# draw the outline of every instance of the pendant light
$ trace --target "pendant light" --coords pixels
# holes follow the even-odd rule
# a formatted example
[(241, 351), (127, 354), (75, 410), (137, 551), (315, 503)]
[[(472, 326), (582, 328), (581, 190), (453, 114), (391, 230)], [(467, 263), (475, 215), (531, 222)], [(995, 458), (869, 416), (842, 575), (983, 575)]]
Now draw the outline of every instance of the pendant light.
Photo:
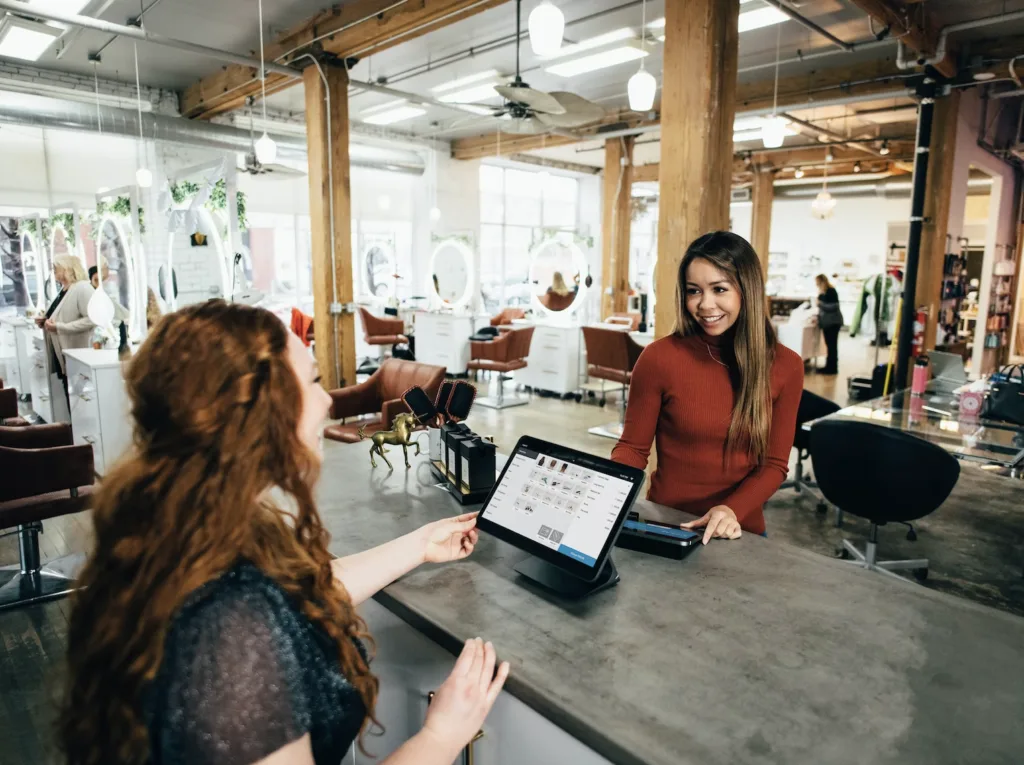
[[(657, 83), (653, 75), (646, 71), (645, 64), (646, 55), (640, 57), (640, 69), (628, 80), (627, 89), (629, 106), (632, 111), (643, 112), (652, 110), (657, 88)], [(646, 54), (646, 0), (643, 0), (642, 6), (641, 51)]]
[(259, 21), (260, 55), (261, 66), (260, 70), (261, 90), (262, 112), (265, 129), (263, 135), (255, 143), (255, 153), (257, 161), (262, 165), (271, 164), (276, 160), (277, 152), (276, 144), (266, 131), (266, 103), (265, 80), (266, 72), (264, 58), (263, 17), (262, 12), (262, 0), (259, 0), (258, 7)]
[[(145, 141), (143, 131), (142, 111), (141, 100), (141, 88), (139, 76), (139, 71), (137, 49), (137, 42), (133, 44), (135, 73), (137, 89), (137, 109), (139, 126), (140, 142), (142, 145), (143, 152), (145, 152)], [(152, 173), (143, 162), (137, 170), (136, 179), (138, 186), (143, 189), (148, 188), (152, 185), (153, 179)]]
[(777, 115), (777, 101), (779, 77), (781, 25), (777, 25), (777, 36), (773, 106), (772, 116), (764, 120), (762, 124), (761, 137), (764, 148), (774, 149), (783, 146), (788, 121)]
[[(529, 37), (532, 51), (536, 56), (547, 57), (554, 55), (560, 48), (563, 36), (565, 20), (562, 11), (548, 0), (543, 0), (530, 14), (528, 20)], [(517, 0), (517, 6), (521, 4), (521, 0)]]
[(833, 158), (830, 151), (826, 157), (826, 163), (824, 167), (823, 178), (823, 187), (812, 203), (812, 211), (815, 217), (823, 220), (829, 218), (832, 214), (836, 205), (836, 199), (827, 191), (827, 177), (828, 163)]
[(431, 222), (438, 222), (441, 218), (442, 214), (437, 202), (437, 187), (438, 177), (436, 151), (431, 150), (429, 154), (431, 185), (432, 206), (429, 211), (428, 215)]

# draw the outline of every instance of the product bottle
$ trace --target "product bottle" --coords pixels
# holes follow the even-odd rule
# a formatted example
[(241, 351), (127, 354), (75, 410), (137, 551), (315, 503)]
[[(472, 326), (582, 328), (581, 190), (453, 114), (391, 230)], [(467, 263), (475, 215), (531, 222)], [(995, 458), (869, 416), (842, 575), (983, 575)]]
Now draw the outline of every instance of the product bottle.
[(122, 361), (130, 359), (132, 354), (127, 335), (127, 328), (124, 322), (121, 322), (119, 326), (120, 342), (118, 350), (118, 359)]
[(928, 380), (929, 357), (925, 353), (916, 357), (914, 365), (911, 389), (913, 395), (922, 395), (925, 391)]

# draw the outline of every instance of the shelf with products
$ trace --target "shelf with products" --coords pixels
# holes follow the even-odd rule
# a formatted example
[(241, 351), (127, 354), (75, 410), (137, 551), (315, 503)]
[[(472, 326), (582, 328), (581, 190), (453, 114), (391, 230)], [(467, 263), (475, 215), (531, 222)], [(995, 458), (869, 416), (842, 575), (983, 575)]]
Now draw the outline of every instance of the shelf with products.
[(1010, 245), (996, 245), (996, 260), (993, 266), (989, 305), (985, 325), (984, 348), (989, 349), (1002, 349), (1009, 347), (1013, 308), (1012, 300), (1013, 294), (1013, 280), (1016, 274), (1016, 264), (1013, 249)]
[(962, 311), (969, 292), (967, 260), (968, 239), (961, 237), (957, 239), (958, 252), (953, 251), (952, 235), (948, 235), (942, 280), (937, 332), (937, 341), (940, 346), (949, 346), (962, 341), (963, 337)]

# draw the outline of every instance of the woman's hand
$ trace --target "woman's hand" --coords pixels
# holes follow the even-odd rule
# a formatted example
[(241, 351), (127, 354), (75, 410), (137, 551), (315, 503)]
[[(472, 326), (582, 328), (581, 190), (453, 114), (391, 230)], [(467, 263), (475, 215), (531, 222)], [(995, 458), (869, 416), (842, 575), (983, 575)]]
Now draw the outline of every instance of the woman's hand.
[(496, 654), (493, 645), (477, 638), (467, 641), (450, 675), (437, 691), (428, 709), (423, 731), (443, 747), (456, 752), (465, 747), (481, 728), (486, 717), (498, 696), (509, 673), (509, 662), (502, 662), (495, 675)]
[(471, 554), (478, 539), (478, 532), (475, 527), (478, 513), (474, 512), (428, 524), (419, 529), (423, 545), (423, 561), (431, 563), (442, 563), (464, 559)]
[(686, 529), (705, 528), (703, 544), (707, 544), (711, 538), (738, 539), (741, 535), (741, 527), (733, 510), (725, 505), (719, 505), (712, 508), (702, 518), (686, 523), (680, 524), (681, 528)]
[(39, 315), (33, 319), (37, 327), (42, 328), (47, 320), (46, 321), (45, 315)]
[(57, 330), (55, 322), (51, 319), (47, 319), (43, 325), (46, 331), (53, 333), (55, 333)]

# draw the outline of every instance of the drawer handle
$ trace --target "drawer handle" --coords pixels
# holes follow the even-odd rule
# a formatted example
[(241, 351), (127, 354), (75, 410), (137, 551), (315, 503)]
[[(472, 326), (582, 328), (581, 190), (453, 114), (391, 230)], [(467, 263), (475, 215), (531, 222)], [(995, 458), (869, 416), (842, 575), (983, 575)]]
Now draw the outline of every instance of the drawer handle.
[(94, 438), (90, 436), (82, 436), (82, 439), (86, 442), (91, 445), (95, 445), (96, 442)]
[(561, 349), (560, 346), (550, 345), (544, 345), (543, 348), (551, 350), (556, 350), (556, 351)]
[(84, 402), (88, 402), (92, 400), (91, 398), (87, 396), (82, 394), (78, 394), (77, 398)]
[(41, 402), (45, 402), (50, 400), (50, 397), (47, 395), (40, 394), (39, 398)]

